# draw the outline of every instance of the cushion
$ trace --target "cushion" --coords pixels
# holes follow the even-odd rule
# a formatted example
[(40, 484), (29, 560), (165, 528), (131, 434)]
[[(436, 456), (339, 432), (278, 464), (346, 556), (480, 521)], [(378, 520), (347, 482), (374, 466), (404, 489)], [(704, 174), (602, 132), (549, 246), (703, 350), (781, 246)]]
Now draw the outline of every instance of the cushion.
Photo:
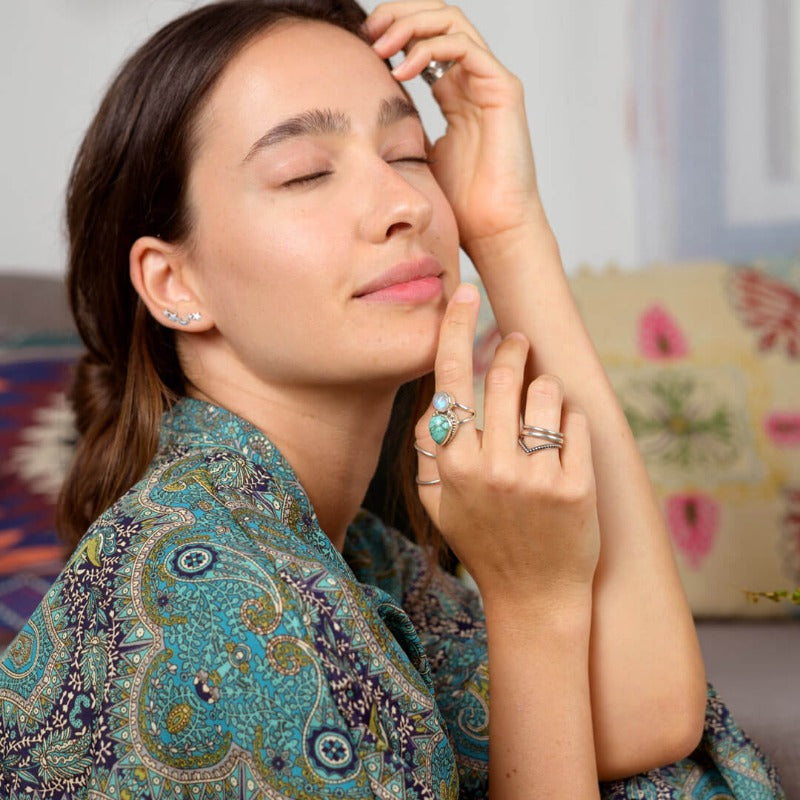
[[(602, 271), (585, 270), (571, 278), (572, 287), (587, 326), (633, 430), (658, 495), (693, 611), (699, 616), (753, 616), (797, 613), (798, 607), (789, 603), (753, 602), (745, 592), (790, 588), (800, 583), (800, 261), (741, 267), (715, 262), (657, 266), (629, 272), (609, 268)], [(498, 333), (485, 311), (476, 347), (476, 373), (484, 372)]]
[(0, 275), (0, 643), (10, 640), (36, 606), (52, 580), (60, 572), (65, 554), (54, 528), (54, 504), (74, 440), (71, 414), (67, 408), (65, 393), (69, 383), (71, 365), (80, 349), (69, 321), (60, 280)]

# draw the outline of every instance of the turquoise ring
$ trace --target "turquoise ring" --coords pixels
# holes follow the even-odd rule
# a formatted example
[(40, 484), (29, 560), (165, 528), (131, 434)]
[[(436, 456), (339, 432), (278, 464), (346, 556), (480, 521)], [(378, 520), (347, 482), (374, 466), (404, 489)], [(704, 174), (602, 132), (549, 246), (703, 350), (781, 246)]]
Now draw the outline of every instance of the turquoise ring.
[[(434, 395), (432, 403), (436, 412), (429, 421), (429, 430), (431, 437), (437, 445), (444, 446), (451, 442), (455, 436), (460, 425), (472, 421), (475, 416), (475, 410), (456, 401), (449, 393), (442, 391), (437, 391)], [(459, 417), (457, 410), (465, 412), (467, 416)]]

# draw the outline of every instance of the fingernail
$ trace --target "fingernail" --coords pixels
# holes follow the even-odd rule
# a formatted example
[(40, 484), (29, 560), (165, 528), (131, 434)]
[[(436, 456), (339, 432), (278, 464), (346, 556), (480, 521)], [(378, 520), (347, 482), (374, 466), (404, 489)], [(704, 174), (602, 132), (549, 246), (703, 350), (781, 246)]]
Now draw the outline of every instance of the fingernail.
[(457, 303), (471, 303), (475, 300), (477, 292), (476, 288), (471, 284), (467, 283), (463, 283), (458, 286), (453, 295), (453, 301)]
[(375, 49), (380, 49), (383, 44), (384, 44), (386, 40), (386, 36), (382, 35), (374, 41), (373, 41), (371, 46)]
[(393, 67), (394, 68), (390, 71), (393, 76), (395, 76), (403, 71), (406, 61), (404, 58), (400, 63)]
[(514, 339), (522, 341), (527, 343), (527, 337), (523, 333), (519, 332), (511, 332), (504, 338), (509, 339)]

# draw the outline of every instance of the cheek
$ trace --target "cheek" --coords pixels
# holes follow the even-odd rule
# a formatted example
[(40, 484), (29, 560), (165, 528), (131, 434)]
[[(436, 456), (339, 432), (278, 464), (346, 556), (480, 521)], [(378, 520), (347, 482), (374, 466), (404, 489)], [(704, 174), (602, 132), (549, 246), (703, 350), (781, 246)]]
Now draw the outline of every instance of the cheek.
[(447, 255), (458, 261), (459, 235), (456, 219), (452, 208), (442, 192), (438, 189), (436, 196), (432, 198), (433, 208), (433, 227), (436, 237), (447, 251)]

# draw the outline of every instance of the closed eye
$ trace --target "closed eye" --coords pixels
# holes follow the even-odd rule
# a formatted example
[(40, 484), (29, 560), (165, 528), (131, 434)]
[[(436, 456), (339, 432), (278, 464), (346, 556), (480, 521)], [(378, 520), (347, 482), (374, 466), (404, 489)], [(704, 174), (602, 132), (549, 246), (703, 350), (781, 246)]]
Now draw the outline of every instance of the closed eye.
[(297, 177), (283, 183), (282, 186), (287, 187), (295, 185), (301, 185), (311, 183), (329, 175), (333, 172), (329, 170), (325, 170)]
[(429, 166), (433, 163), (432, 159), (425, 156), (407, 156), (409, 157), (404, 157), (390, 160), (388, 163), (408, 162), (413, 163), (417, 163), (424, 164)]

